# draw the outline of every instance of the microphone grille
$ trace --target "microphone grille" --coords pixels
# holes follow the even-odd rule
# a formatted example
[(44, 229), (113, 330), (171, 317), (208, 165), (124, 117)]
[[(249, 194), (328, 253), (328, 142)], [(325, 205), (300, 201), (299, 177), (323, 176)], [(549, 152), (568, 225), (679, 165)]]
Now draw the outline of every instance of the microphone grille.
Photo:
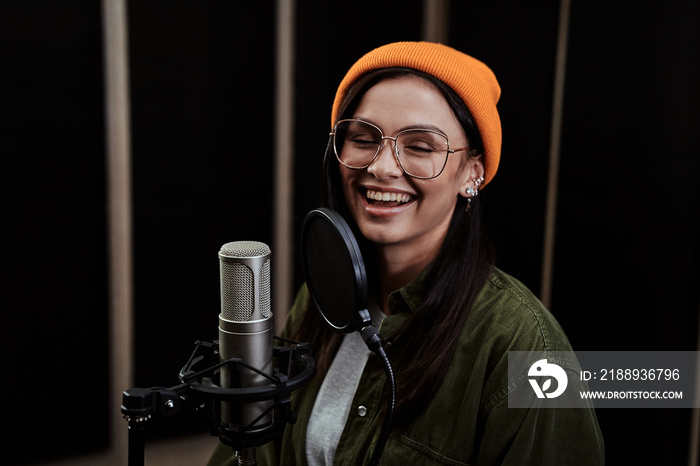
[(265, 243), (252, 241), (238, 241), (224, 244), (221, 248), (220, 253), (223, 256), (234, 258), (246, 258), (264, 256), (271, 253), (269, 246)]
[(271, 316), (270, 281), (270, 258), (265, 259), (263, 263), (255, 268), (260, 267), (258, 274), (259, 282), (258, 297), (255, 292), (255, 276), (251, 268), (253, 264), (248, 260), (269, 255), (271, 251), (267, 245), (263, 243), (250, 241), (230, 242), (222, 246), (219, 254), (222, 259), (220, 263), (221, 283), (221, 314), (224, 319), (237, 322), (242, 322), (250, 320), (256, 308), (256, 301), (261, 316), (266, 318)]

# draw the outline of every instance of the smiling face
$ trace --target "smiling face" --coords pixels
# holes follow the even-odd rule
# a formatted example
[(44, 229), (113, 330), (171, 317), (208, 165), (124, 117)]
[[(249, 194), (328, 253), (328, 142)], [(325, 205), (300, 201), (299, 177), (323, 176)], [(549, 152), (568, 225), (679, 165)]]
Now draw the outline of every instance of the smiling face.
[[(474, 186), (472, 180), (483, 174), (483, 166), (477, 158), (468, 158), (466, 151), (449, 155), (444, 171), (436, 178), (428, 180), (415, 179), (405, 175), (394, 154), (394, 142), (387, 139), (384, 146), (371, 165), (360, 170), (339, 166), (344, 195), (349, 208), (363, 235), (372, 242), (385, 247), (399, 247), (417, 254), (435, 257), (445, 237), (459, 194), (468, 197), (467, 189)], [(386, 136), (394, 136), (402, 130), (413, 128), (434, 129), (446, 135), (452, 148), (461, 148), (469, 145), (462, 128), (441, 92), (430, 83), (417, 77), (405, 76), (381, 81), (368, 90), (361, 99), (352, 117), (367, 121), (379, 127)]]

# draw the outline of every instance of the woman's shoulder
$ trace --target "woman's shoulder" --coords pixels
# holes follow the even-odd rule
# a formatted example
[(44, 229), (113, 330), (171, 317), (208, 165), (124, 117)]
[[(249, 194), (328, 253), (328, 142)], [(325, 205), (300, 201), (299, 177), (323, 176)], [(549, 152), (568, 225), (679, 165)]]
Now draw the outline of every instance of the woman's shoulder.
[(477, 300), (483, 303), (496, 302), (517, 307), (523, 307), (529, 309), (544, 309), (543, 305), (530, 289), (519, 280), (498, 268), (494, 267), (491, 272), (486, 283)]
[(475, 338), (503, 346), (509, 351), (570, 351), (571, 347), (564, 331), (554, 316), (541, 302), (530, 289), (517, 279), (498, 268), (494, 268), (483, 288), (475, 300), (465, 327), (464, 336), (471, 340)]
[(295, 334), (302, 323), (304, 316), (308, 308), (308, 302), (310, 298), (310, 294), (306, 284), (302, 283), (298, 290), (293, 303), (287, 315), (284, 327), (281, 336), (285, 338), (290, 338), (290, 336)]

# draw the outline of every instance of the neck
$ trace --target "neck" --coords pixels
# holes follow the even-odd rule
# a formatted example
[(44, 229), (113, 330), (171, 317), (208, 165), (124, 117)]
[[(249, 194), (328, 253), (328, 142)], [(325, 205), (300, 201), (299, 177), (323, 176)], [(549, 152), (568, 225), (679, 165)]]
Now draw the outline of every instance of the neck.
[(440, 245), (423, 249), (412, 247), (404, 247), (393, 245), (376, 245), (376, 254), (379, 277), (378, 301), (384, 313), (389, 315), (388, 302), (388, 296), (394, 291), (404, 286), (417, 277), (434, 259), (438, 254)]

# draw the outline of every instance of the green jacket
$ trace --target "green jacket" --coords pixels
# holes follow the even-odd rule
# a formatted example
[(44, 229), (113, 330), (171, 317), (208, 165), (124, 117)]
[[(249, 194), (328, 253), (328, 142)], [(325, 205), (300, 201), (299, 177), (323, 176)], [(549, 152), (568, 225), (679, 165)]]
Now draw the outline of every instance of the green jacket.
[[(559, 408), (537, 409), (535, 400), (531, 408), (508, 408), (508, 393), (527, 384), (526, 379), (508, 380), (508, 351), (572, 351), (567, 337), (555, 319), (523, 284), (499, 270), (495, 269), (474, 304), (447, 374), (436, 395), (415, 421), (399, 434), (392, 434), (387, 442), (379, 464), (404, 466), (437, 465), (596, 465), (605, 463), (603, 441), (594, 410), (586, 408)], [(372, 354), (365, 368), (344, 430), (338, 445), (334, 465), (359, 465), (368, 463), (381, 429), (381, 420), (376, 416), (385, 402), (381, 395), (384, 378), (375, 375), (383, 372), (379, 361)], [(306, 465), (305, 435), (308, 422), (322, 379), (317, 376), (308, 386), (292, 395), (292, 406), (298, 417), (296, 424), (287, 426), (281, 443), (256, 448), (258, 465)], [(424, 295), (424, 274), (391, 295), (389, 301), (390, 315), (384, 319), (379, 330), (382, 335), (391, 334), (420, 304)], [(288, 327), (298, 321), (309, 297), (306, 287), (301, 288), (287, 322)], [(220, 444), (209, 461), (211, 466), (235, 464), (231, 448)]]

